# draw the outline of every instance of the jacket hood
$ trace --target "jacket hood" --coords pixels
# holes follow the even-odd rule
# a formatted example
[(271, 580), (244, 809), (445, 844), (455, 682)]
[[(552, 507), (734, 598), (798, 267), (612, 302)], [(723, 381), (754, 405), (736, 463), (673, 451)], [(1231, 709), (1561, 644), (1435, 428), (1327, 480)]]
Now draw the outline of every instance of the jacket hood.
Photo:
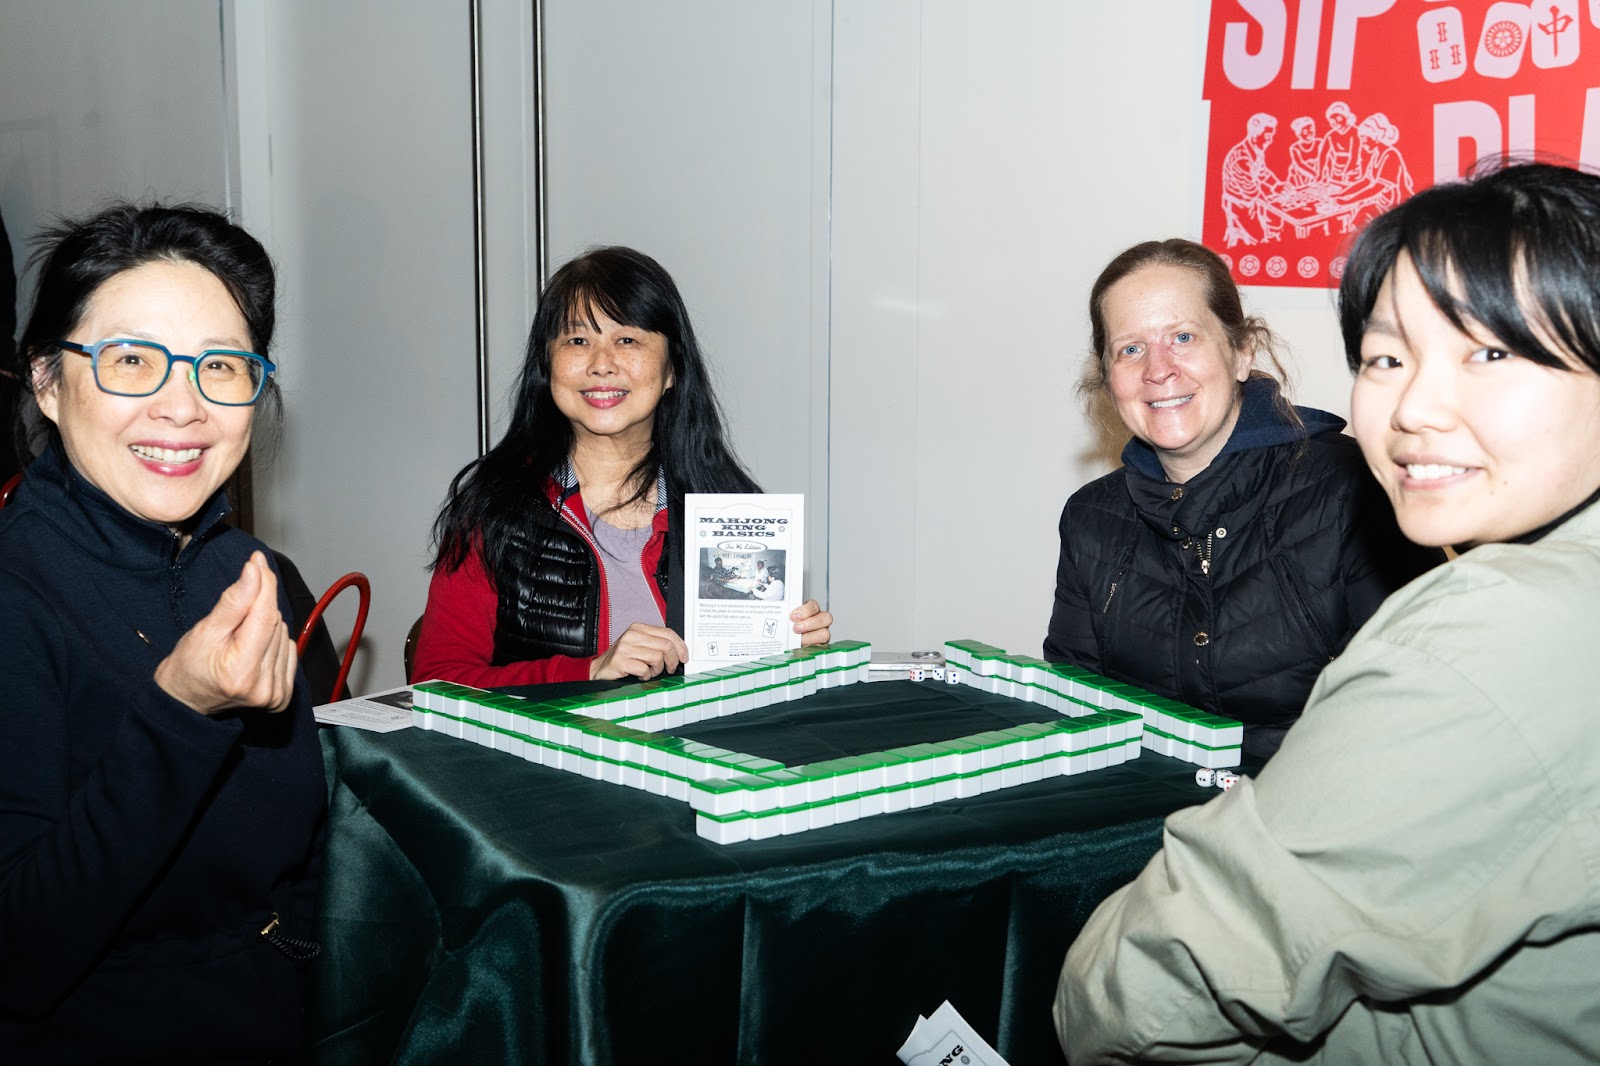
[[(1250, 378), (1243, 384), (1240, 414), (1227, 442), (1219, 453), (1218, 458), (1234, 453), (1296, 442), (1324, 432), (1342, 430), (1347, 422), (1334, 414), (1317, 409), (1295, 405), (1304, 426), (1296, 426), (1286, 418), (1277, 406), (1278, 383), (1270, 377)], [(1120, 456), (1123, 464), (1145, 476), (1163, 482), (1168, 480), (1155, 449), (1136, 436), (1128, 442)]]

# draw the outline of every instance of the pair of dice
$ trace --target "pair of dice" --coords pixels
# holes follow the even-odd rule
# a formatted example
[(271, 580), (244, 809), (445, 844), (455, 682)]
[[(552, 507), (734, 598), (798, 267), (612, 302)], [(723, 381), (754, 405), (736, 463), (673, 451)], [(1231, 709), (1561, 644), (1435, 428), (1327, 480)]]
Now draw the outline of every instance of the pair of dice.
[(1202, 767), (1196, 771), (1195, 778), (1197, 784), (1203, 787), (1209, 787), (1213, 786), (1226, 790), (1230, 789), (1239, 781), (1239, 775), (1229, 770), (1214, 770), (1210, 768)]

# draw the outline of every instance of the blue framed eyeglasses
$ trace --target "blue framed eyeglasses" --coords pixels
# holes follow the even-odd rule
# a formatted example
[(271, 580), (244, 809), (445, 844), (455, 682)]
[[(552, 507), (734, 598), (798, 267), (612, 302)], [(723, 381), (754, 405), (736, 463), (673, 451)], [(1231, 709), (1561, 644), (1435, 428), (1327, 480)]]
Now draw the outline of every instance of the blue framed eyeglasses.
[(223, 406), (250, 406), (258, 400), (267, 379), (277, 368), (272, 362), (254, 353), (224, 349), (207, 350), (195, 355), (178, 355), (156, 342), (112, 337), (87, 346), (64, 340), (54, 342), (59, 348), (89, 357), (97, 387), (108, 394), (131, 397), (154, 395), (164, 386), (175, 362), (189, 364), (191, 377), (202, 396), (211, 403)]

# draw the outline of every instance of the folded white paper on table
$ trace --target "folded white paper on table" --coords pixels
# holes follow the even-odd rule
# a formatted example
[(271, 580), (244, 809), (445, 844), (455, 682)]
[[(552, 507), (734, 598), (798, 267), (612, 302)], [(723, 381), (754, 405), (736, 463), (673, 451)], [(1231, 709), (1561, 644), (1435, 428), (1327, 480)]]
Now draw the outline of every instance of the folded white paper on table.
[(387, 732), (412, 727), (413, 721), (411, 690), (409, 686), (369, 694), (364, 696), (318, 706), (314, 708), (314, 715), (319, 724), (346, 726), (379, 732)]
[(946, 1000), (930, 1018), (919, 1017), (911, 1033), (897, 1053), (900, 1060), (908, 1066), (1010, 1066), (993, 1048), (977, 1034), (953, 1006)]

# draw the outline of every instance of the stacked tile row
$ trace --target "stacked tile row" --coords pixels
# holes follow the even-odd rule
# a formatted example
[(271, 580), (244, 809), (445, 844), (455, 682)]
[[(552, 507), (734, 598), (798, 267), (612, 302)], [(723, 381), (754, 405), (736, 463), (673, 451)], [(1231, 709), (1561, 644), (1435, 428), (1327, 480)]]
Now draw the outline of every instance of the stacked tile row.
[(795, 767), (667, 734), (686, 725), (809, 696), (818, 691), (865, 680), (871, 647), (860, 641), (839, 641), (687, 677), (669, 677), (581, 696), (535, 701), (438, 681), (414, 685), (414, 724), (545, 765), (688, 802), (695, 809), (698, 834), (722, 844), (794, 833), (1119, 764), (1148, 749), (1206, 766), (1237, 766), (1240, 725), (1074, 667), (1008, 653), (981, 642), (966, 640), (946, 644), (945, 680), (1045, 706), (1061, 718)]
[(1042, 705), (1061, 714), (1076, 715), (1106, 708), (1138, 714), (1143, 724), (1142, 744), (1146, 749), (1201, 766), (1214, 768), (1238, 766), (1241, 758), (1242, 724), (1155, 694), (1134, 685), (1110, 680), (1079, 667), (1011, 653), (976, 640), (947, 641), (944, 649), (947, 677), (988, 691)]

